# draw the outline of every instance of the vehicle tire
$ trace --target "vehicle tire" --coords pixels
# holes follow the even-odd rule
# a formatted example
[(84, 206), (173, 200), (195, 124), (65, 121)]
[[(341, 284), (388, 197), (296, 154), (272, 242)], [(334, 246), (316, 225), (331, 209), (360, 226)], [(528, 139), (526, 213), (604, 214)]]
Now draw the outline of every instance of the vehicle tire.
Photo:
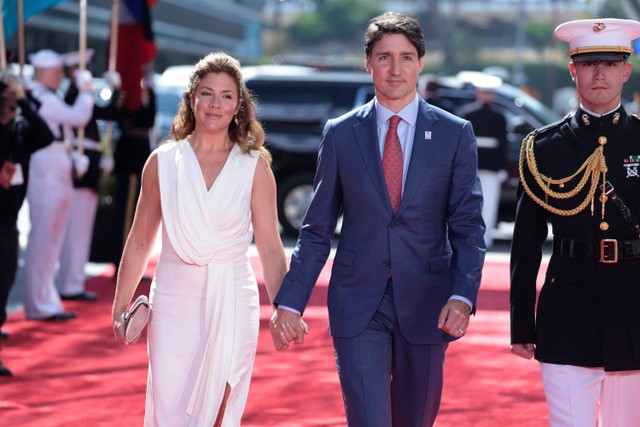
[(310, 203), (313, 190), (313, 184), (314, 174), (303, 173), (287, 177), (283, 182), (278, 184), (278, 191), (277, 204), (279, 221), (283, 229), (284, 234), (291, 237), (297, 237), (298, 232)]

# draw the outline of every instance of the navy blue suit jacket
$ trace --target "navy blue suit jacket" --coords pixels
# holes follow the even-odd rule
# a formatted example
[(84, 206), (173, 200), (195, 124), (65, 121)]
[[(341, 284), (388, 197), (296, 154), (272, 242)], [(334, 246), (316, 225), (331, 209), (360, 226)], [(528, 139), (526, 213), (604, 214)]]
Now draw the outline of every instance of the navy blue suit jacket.
[(388, 279), (391, 272), (397, 316), (403, 336), (413, 344), (436, 344), (454, 339), (437, 328), (437, 319), (442, 308), (453, 294), (460, 295), (475, 303), (480, 282), (485, 250), (483, 237), (484, 225), (481, 215), (482, 199), (477, 172), (477, 147), (470, 123), (420, 100), (414, 143), (402, 198), (397, 214), (393, 214), (384, 179), (377, 133), (374, 101), (326, 123), (322, 136), (312, 199), (301, 229), (290, 267), (274, 302), (303, 312), (321, 270), (329, 254), (338, 218), (343, 213), (341, 233), (333, 264), (328, 294), (328, 305), (331, 335), (339, 337), (357, 336), (370, 321), (383, 297)]

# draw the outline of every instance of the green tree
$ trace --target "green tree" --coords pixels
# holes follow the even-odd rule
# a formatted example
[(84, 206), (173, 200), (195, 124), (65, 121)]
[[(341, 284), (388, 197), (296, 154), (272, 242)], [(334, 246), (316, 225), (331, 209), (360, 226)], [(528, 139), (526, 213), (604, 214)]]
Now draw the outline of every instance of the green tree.
[(355, 43), (362, 43), (362, 35), (367, 24), (368, 20), (382, 12), (379, 1), (363, 0), (326, 0), (318, 3), (317, 11), (303, 14), (292, 24), (286, 29), (291, 44), (301, 46), (318, 45), (326, 42)]
[(550, 45), (553, 40), (554, 29), (555, 27), (552, 23), (546, 22), (530, 22), (525, 25), (524, 30), (527, 41), (538, 50), (542, 50)]

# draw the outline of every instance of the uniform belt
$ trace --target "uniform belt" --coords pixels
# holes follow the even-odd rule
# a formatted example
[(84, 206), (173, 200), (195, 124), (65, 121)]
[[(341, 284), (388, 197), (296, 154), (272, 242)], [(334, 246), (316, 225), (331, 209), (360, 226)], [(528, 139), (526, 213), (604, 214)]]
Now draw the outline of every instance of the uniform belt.
[(569, 256), (570, 257), (584, 257), (597, 259), (600, 263), (611, 264), (634, 259), (640, 259), (640, 240), (633, 240), (621, 241), (614, 239), (604, 239), (597, 242), (584, 241), (558, 237), (554, 237), (553, 248), (553, 254)]

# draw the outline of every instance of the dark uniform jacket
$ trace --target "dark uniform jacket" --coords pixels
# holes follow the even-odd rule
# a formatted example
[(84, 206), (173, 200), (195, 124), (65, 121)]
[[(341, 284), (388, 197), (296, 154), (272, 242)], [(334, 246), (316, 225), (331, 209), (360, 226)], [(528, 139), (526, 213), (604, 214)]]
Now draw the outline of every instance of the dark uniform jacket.
[(122, 112), (119, 122), (121, 132), (121, 136), (117, 144), (114, 156), (115, 164), (115, 172), (119, 174), (134, 174), (141, 175), (145, 163), (151, 152), (149, 136), (149, 131), (154, 125), (156, 110), (156, 105), (155, 94), (153, 90), (149, 90), (149, 101), (147, 105), (143, 105), (138, 109), (132, 112)]
[[(103, 107), (94, 105), (92, 116), (85, 128), (84, 138), (100, 143), (101, 138), (97, 120), (117, 120), (119, 117), (120, 92), (115, 89), (108, 105)], [(88, 147), (84, 147), (84, 153), (89, 159), (89, 166), (87, 172), (81, 177), (77, 177), (74, 173), (74, 187), (79, 188), (89, 188), (98, 191), (101, 172), (100, 165), (101, 151)], [(67, 104), (72, 105), (74, 104), (79, 94), (78, 88), (74, 85), (70, 85), (64, 99)], [(74, 133), (78, 134), (75, 128)]]
[(16, 225), (18, 213), (25, 197), (28, 180), (30, 155), (35, 151), (48, 145), (53, 141), (54, 137), (48, 126), (36, 112), (36, 108), (24, 100), (18, 100), (21, 111), (21, 115), (5, 125), (0, 124), (0, 167), (7, 160), (21, 165), (24, 184), (11, 186), (8, 190), (0, 187), (0, 225)]
[[(536, 358), (541, 362), (603, 368), (608, 371), (640, 370), (640, 257), (613, 263), (600, 263), (597, 254), (576, 256), (561, 254), (555, 249), (550, 259), (543, 286), (538, 299), (537, 316), (533, 314), (536, 301), (536, 279), (542, 256), (541, 248), (547, 235), (547, 221), (551, 222), (554, 239), (563, 238), (578, 241), (577, 246), (584, 246), (582, 242), (589, 242), (598, 252), (601, 240), (634, 241), (637, 252), (639, 237), (610, 200), (606, 202), (603, 221), (599, 187), (595, 194), (593, 215), (589, 204), (582, 212), (572, 216), (561, 216), (545, 210), (524, 191), (521, 182), (518, 191), (518, 201), (511, 256), (511, 343), (536, 343)], [(604, 150), (607, 168), (606, 179), (611, 182), (617, 194), (636, 216), (640, 216), (640, 120), (620, 108), (615, 112), (598, 119), (580, 110), (568, 121), (571, 132), (561, 131), (561, 122), (542, 130), (536, 137), (534, 150), (539, 172), (551, 178), (564, 178), (574, 173), (595, 150), (600, 136), (608, 138)], [(551, 205), (570, 210), (584, 200), (589, 186), (588, 182), (582, 192), (567, 200), (548, 199)], [(544, 195), (525, 164), (524, 178), (536, 195), (545, 201)], [(599, 227), (605, 221), (609, 227), (605, 232)], [(575, 178), (564, 190), (574, 188)]]
[[(478, 170), (498, 171), (507, 169), (507, 154), (508, 144), (506, 132), (506, 121), (503, 114), (490, 104), (486, 104), (475, 102), (463, 108), (460, 113), (460, 117), (467, 119), (472, 123), (475, 135), (478, 141)], [(483, 144), (480, 137), (495, 138), (497, 144), (494, 146), (487, 146)]]

